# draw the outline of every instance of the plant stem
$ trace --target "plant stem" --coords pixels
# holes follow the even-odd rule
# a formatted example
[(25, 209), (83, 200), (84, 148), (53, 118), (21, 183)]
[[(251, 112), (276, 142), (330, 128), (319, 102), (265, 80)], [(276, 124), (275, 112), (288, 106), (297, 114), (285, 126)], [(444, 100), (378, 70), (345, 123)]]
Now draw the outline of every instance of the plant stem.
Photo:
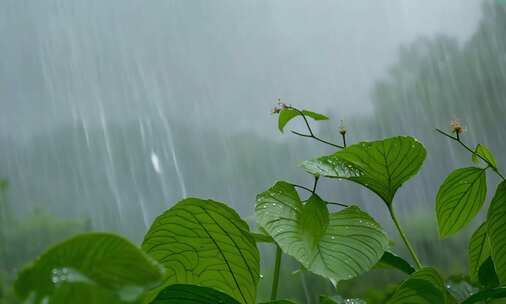
[(280, 272), (281, 261), (282, 255), (282, 251), (280, 247), (276, 243), (276, 249), (275, 266), (273, 275), (273, 279), (270, 300), (276, 300), (277, 296), (278, 287)]
[(314, 193), (312, 189), (310, 189), (307, 187), (300, 185), (296, 184), (292, 184), (292, 186), (302, 189), (303, 189), (309, 192)]
[(306, 117), (304, 113), (300, 110), (296, 108), (292, 107), (289, 108), (292, 109), (298, 112), (303, 118), (307, 128), (309, 132), (309, 134), (305, 134), (297, 132), (292, 130), (291, 132), (294, 134), (304, 137), (308, 137), (337, 148), (343, 148), (343, 146), (338, 145), (322, 139), (318, 137), (314, 134)]
[(463, 142), (460, 138), (459, 134), (457, 132), (457, 136), (453, 136), (439, 129), (436, 129), (436, 131), (451, 139), (456, 141), (463, 147), (474, 155), (476, 156), (485, 162), (502, 180), (506, 181), (506, 177), (492, 164), (478, 153), (477, 153)]
[(312, 192), (314, 193), (312, 194), (315, 194), (317, 186), (319, 180), (319, 176), (315, 176), (314, 179), (314, 183)]
[(344, 148), (343, 146), (332, 143), (328, 141), (322, 139), (318, 137), (313, 134), (305, 134), (301, 133), (291, 130), (292, 133), (299, 136), (305, 137), (312, 138), (316, 140), (331, 146), (338, 148)]
[(392, 219), (402, 239), (416, 264), (417, 268), (418, 269), (422, 268), (422, 264), (408, 238), (401, 226), (392, 205), (389, 205), (388, 208), (389, 211)]

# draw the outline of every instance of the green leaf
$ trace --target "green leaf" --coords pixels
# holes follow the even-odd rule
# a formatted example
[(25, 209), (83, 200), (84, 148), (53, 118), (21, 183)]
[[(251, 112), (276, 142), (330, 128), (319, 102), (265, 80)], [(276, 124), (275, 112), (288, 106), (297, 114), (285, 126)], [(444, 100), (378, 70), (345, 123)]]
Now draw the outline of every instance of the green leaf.
[(376, 264), (383, 254), (388, 245), (388, 238), (380, 226), (366, 213), (355, 206), (349, 207), (338, 212), (329, 214), (326, 203), (314, 194), (305, 202), (301, 201), (293, 185), (283, 182), (278, 182), (273, 187), (257, 196), (256, 211), (257, 223), (269, 233), (284, 252), (292, 256), (310, 271), (334, 281), (338, 281), (354, 277), (368, 270)]
[(490, 204), (487, 216), (487, 234), (489, 239), (491, 250), (491, 255), (500, 284), (506, 284), (506, 209), (506, 181), (504, 181), (498, 185), (496, 192)]
[(235, 211), (222, 203), (194, 198), (189, 198), (179, 202), (157, 218), (150, 228), (143, 241), (142, 248), (150, 255), (166, 267), (169, 277), (165, 285), (180, 284), (192, 284), (215, 289), (231, 296), (241, 303), (255, 303), (256, 289), (259, 278), (259, 253), (254, 239), (250, 233), (247, 223), (243, 221)]
[(478, 273), (478, 280), (480, 284), (483, 288), (493, 288), (499, 286), (499, 279), (495, 270), (494, 263), (491, 257), (489, 256), (483, 263), (480, 267)]
[(472, 282), (478, 282), (478, 274), (480, 267), (490, 255), (490, 247), (489, 242), (487, 236), (487, 227), (486, 222), (481, 224), (479, 228), (474, 232), (471, 238), (469, 245), (469, 274)]
[(315, 160), (304, 161), (301, 166), (308, 172), (316, 176), (321, 176), (351, 180), (368, 188), (380, 196), (387, 205), (391, 205), (396, 192), (402, 185), (406, 181), (417, 173), (421, 167), (426, 155), (426, 151), (422, 144), (412, 137), (399, 136), (371, 142), (362, 142), (348, 147), (331, 155), (322, 157)]
[(414, 273), (400, 285), (392, 297), (387, 303), (390, 304), (404, 304), (408, 303), (425, 304), (443, 304), (447, 303), (447, 294), (444, 286), (444, 282), (435, 269), (428, 267), (424, 267)]
[(145, 290), (155, 287), (163, 281), (163, 268), (127, 240), (115, 235), (103, 233), (88, 233), (74, 237), (51, 248), (20, 273), (15, 283), (15, 290), (21, 299), (33, 299), (35, 303), (42, 303), (48, 300), (52, 303), (70, 303), (87, 298), (94, 299), (93, 303), (110, 303), (112, 298), (120, 301), (131, 302), (137, 299)]
[(375, 266), (375, 268), (379, 268), (396, 269), (401, 271), (407, 274), (412, 274), (415, 270), (412, 265), (410, 265), (407, 261), (400, 257), (390, 252), (386, 251), (383, 255), (380, 260)]
[[(478, 144), (475, 150), (475, 153), (476, 153), (484, 159), (494, 168), (498, 167), (497, 166), (496, 160), (491, 151), (486, 146), (482, 144)], [(479, 162), (479, 158), (474, 154), (472, 156), (474, 162)]]
[(218, 303), (225, 304), (240, 304), (235, 299), (226, 294), (211, 288), (193, 285), (183, 284), (175, 284), (167, 287), (162, 291), (158, 295), (154, 301), (150, 304), (214, 304)]
[(478, 292), (474, 294), (468, 298), (463, 302), (460, 304), (468, 304), (479, 303), (483, 301), (494, 299), (506, 298), (506, 287), (498, 287), (500, 288), (489, 289)]
[(476, 215), (482, 207), (486, 197), (487, 188), (486, 181), (486, 172), (483, 168), (469, 167), (455, 170), (445, 179), (437, 194), (436, 201), (436, 212), (439, 229), (439, 236), (443, 239), (457, 232), (471, 221)]
[(301, 112), (305, 115), (303, 116), (309, 117), (315, 120), (328, 120), (328, 117), (324, 115), (314, 112), (306, 110), (298, 111), (292, 108), (285, 108), (279, 113), (278, 126), (279, 129), (282, 133), (284, 130), (284, 128), (289, 121), (298, 116), (301, 116)]

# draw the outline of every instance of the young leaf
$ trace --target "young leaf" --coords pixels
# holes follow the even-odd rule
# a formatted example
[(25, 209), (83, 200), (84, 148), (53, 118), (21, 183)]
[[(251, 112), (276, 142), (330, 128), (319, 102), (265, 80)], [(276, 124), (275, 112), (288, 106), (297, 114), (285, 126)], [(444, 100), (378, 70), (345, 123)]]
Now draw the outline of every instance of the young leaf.
[(385, 233), (377, 223), (366, 213), (355, 206), (349, 207), (338, 212), (329, 214), (326, 203), (314, 194), (305, 202), (301, 201), (293, 185), (283, 182), (278, 182), (271, 188), (257, 196), (256, 209), (257, 223), (269, 233), (284, 252), (292, 256), (310, 271), (334, 281), (338, 281), (354, 277), (368, 270), (376, 264), (388, 246), (388, 239)]
[(425, 267), (415, 272), (400, 285), (392, 297), (387, 303), (390, 304), (404, 304), (408, 303), (425, 304), (443, 304), (447, 303), (447, 294), (444, 286), (444, 282), (435, 269), (429, 267)]
[(476, 159), (479, 163), (479, 158), (475, 155), (477, 154), (479, 155), (489, 163), (493, 168), (497, 168), (497, 164), (495, 158), (490, 150), (486, 146), (482, 144), (478, 144), (475, 150), (475, 154), (472, 155), (474, 161), (476, 162)]
[(225, 304), (241, 304), (237, 301), (228, 295), (211, 288), (194, 285), (182, 284), (175, 284), (167, 287), (159, 293), (155, 299), (151, 304), (214, 304), (218, 303)]
[(412, 137), (399, 136), (371, 142), (362, 142), (348, 147), (331, 155), (322, 157), (315, 160), (305, 161), (301, 165), (307, 172), (317, 176), (321, 176), (351, 180), (368, 188), (380, 196), (387, 205), (391, 205), (396, 191), (411, 177), (416, 174), (422, 165), (426, 155), (426, 151), (422, 144)]
[(390, 252), (386, 251), (385, 252), (379, 261), (375, 266), (375, 268), (385, 268), (396, 269), (403, 272), (407, 274), (412, 274), (415, 270), (407, 261), (400, 257)]
[(121, 301), (130, 302), (138, 298), (146, 290), (161, 284), (163, 279), (163, 268), (128, 241), (118, 236), (104, 233), (89, 233), (76, 236), (53, 247), (20, 273), (15, 283), (15, 290), (21, 299), (31, 298), (35, 301), (30, 303), (44, 303), (50, 299), (50, 303), (71, 303), (88, 298), (93, 299), (93, 303), (111, 303), (112, 299), (116, 299), (119, 304)]
[(255, 303), (256, 289), (259, 278), (259, 253), (254, 239), (251, 235), (247, 223), (243, 221), (235, 211), (224, 204), (210, 200), (203, 200), (195, 198), (189, 198), (181, 201), (159, 216), (151, 226), (143, 241), (142, 248), (150, 255), (166, 267), (168, 274), (166, 285), (177, 284), (193, 284), (215, 289), (231, 296), (241, 303), (251, 304)]
[(283, 132), (286, 125), (289, 121), (298, 116), (301, 116), (301, 111), (304, 116), (309, 117), (315, 120), (328, 120), (328, 117), (324, 115), (314, 112), (306, 110), (298, 111), (292, 108), (283, 108), (279, 114), (278, 123), (278, 127), (281, 132)]
[(487, 234), (489, 239), (491, 250), (491, 255), (497, 275), (501, 284), (506, 284), (506, 207), (506, 181), (504, 181), (498, 185), (496, 192), (491, 202), (487, 216)]
[(474, 232), (471, 238), (469, 245), (469, 274), (472, 282), (478, 282), (478, 274), (480, 267), (490, 255), (490, 247), (486, 232), (487, 230), (486, 222), (481, 224), (479, 228)]
[(471, 221), (476, 215), (482, 207), (486, 197), (487, 188), (486, 181), (486, 172), (483, 168), (469, 167), (455, 170), (445, 179), (437, 194), (436, 201), (436, 212), (439, 229), (439, 236), (443, 239), (457, 232)]

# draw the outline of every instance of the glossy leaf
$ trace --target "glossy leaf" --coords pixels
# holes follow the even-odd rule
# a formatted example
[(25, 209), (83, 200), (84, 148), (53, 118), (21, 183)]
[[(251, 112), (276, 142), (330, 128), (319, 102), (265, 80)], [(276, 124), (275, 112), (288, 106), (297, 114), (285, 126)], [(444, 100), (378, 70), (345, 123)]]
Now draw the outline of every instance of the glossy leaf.
[(387, 303), (390, 304), (404, 304), (408, 303), (425, 304), (443, 304), (447, 303), (447, 296), (443, 281), (437, 271), (429, 267), (425, 267), (415, 272), (400, 285), (392, 297)]
[(294, 257), (308, 270), (334, 281), (352, 278), (368, 270), (376, 264), (383, 254), (388, 245), (387, 236), (380, 226), (366, 213), (355, 206), (349, 207), (338, 212), (329, 214), (326, 203), (314, 194), (305, 202), (301, 201), (293, 185), (283, 182), (278, 182), (273, 187), (257, 196), (256, 211), (257, 223), (265, 229), (274, 239), (284, 252)]
[(235, 299), (223, 293), (211, 288), (193, 285), (183, 284), (177, 284), (175, 285), (171, 285), (162, 290), (151, 304), (215, 304), (219, 303), (224, 304), (240, 304)]
[(328, 117), (322, 114), (306, 110), (301, 110), (300, 112), (292, 108), (286, 108), (281, 110), (279, 114), (278, 123), (278, 127), (281, 132), (283, 132), (286, 125), (289, 121), (298, 116), (301, 116), (301, 112), (307, 117), (311, 118), (315, 120), (328, 120)]
[(255, 303), (256, 289), (259, 278), (259, 253), (254, 239), (250, 233), (248, 225), (244, 222), (234, 210), (221, 203), (210, 200), (203, 200), (195, 198), (189, 198), (179, 202), (156, 219), (145, 236), (142, 247), (148, 254), (164, 265), (168, 273), (168, 279), (165, 285), (180, 284), (192, 284), (215, 289), (231, 296), (241, 303)]
[(487, 189), (486, 180), (486, 170), (474, 167), (468, 167), (455, 170), (445, 179), (438, 192), (436, 199), (436, 212), (439, 229), (439, 236), (443, 239), (457, 232), (471, 221), (480, 210), (484, 203), (486, 196)]
[(492, 260), (494, 264), (497, 275), (501, 284), (506, 284), (506, 183), (504, 180), (498, 187), (489, 207), (487, 217), (487, 232), (490, 243)]
[(407, 262), (407, 261), (400, 257), (390, 252), (386, 251), (383, 255), (380, 260), (375, 266), (375, 268), (383, 268), (396, 269), (407, 274), (411, 274), (415, 271), (414, 267)]
[(478, 282), (478, 274), (480, 267), (490, 255), (490, 247), (486, 232), (487, 230), (486, 221), (474, 232), (471, 238), (469, 245), (469, 250), (468, 254), (469, 258), (469, 273), (470, 277), (473, 282)]
[(422, 144), (412, 137), (400, 136), (372, 142), (362, 142), (348, 147), (331, 155), (321, 157), (315, 160), (306, 161), (302, 163), (302, 167), (308, 172), (316, 176), (321, 176), (351, 180), (368, 188), (380, 196), (388, 206), (392, 203), (395, 193), (407, 180), (418, 172), (426, 156), (426, 151)]
[(497, 166), (496, 160), (491, 151), (486, 146), (482, 144), (478, 144), (475, 150), (475, 154), (472, 155), (473, 159), (474, 160), (472, 161), (479, 162), (479, 158), (475, 155), (477, 154), (481, 156), (484, 159), (494, 168), (498, 167)]
[(15, 283), (15, 289), (21, 299), (31, 298), (36, 303), (43, 303), (48, 300), (52, 303), (70, 303), (85, 299), (94, 299), (93, 303), (110, 303), (114, 298), (119, 302), (131, 302), (137, 299), (145, 290), (155, 287), (163, 281), (163, 268), (128, 241), (118, 236), (104, 233), (89, 233), (76, 236), (53, 247), (20, 273)]

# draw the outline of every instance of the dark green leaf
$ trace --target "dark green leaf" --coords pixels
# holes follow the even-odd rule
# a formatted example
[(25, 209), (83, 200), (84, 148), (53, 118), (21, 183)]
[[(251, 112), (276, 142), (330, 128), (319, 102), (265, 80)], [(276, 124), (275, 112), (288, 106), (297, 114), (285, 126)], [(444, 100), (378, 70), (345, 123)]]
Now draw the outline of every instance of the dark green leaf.
[(194, 198), (188, 198), (178, 203), (158, 217), (150, 228), (144, 239), (142, 247), (145, 251), (165, 266), (169, 276), (166, 285), (179, 284), (192, 284), (212, 288), (230, 295), (241, 303), (255, 303), (256, 289), (259, 278), (259, 253), (254, 239), (250, 234), (248, 225), (244, 222), (234, 210), (219, 202)]
[(408, 303), (425, 304), (443, 304), (447, 303), (447, 295), (444, 286), (444, 282), (435, 269), (429, 267), (425, 267), (415, 272), (406, 280), (402, 283), (388, 302), (388, 304), (404, 304)]
[(497, 275), (501, 284), (506, 284), (506, 181), (504, 181), (498, 185), (496, 192), (491, 202), (487, 216), (487, 234), (489, 239), (491, 250), (491, 254)]
[(471, 238), (469, 245), (469, 253), (468, 251), (469, 259), (469, 273), (470, 277), (473, 282), (478, 282), (478, 272), (481, 266), (486, 259), (490, 257), (490, 247), (486, 232), (487, 230), (486, 222), (481, 224), (479, 228), (474, 232)]
[(480, 267), (478, 273), (478, 280), (481, 286), (485, 288), (493, 288), (499, 286), (499, 279), (495, 270), (494, 263), (491, 257), (489, 256), (483, 263)]
[(183, 284), (174, 284), (176, 285), (171, 285), (162, 290), (151, 304), (227, 304), (240, 304), (235, 299), (223, 293), (211, 288), (193, 285)]
[[(478, 144), (475, 150), (475, 152), (488, 162), (494, 169), (495, 167), (496, 169), (497, 165), (495, 158), (490, 150), (486, 146), (482, 144)], [(473, 155), (473, 160), (474, 162), (476, 158), (479, 161), (478, 157), (474, 154)]]
[(392, 203), (395, 193), (407, 180), (418, 172), (426, 156), (426, 151), (422, 144), (412, 137), (408, 137), (400, 136), (372, 142), (362, 142), (348, 147), (331, 155), (318, 158), (317, 160), (306, 161), (302, 163), (303, 168), (308, 172), (316, 176), (323, 176), (333, 178), (338, 178), (350, 180), (358, 183), (368, 188), (380, 196), (388, 206)]
[(407, 261), (400, 257), (390, 252), (386, 251), (383, 255), (380, 260), (375, 266), (377, 268), (391, 268), (399, 270), (407, 274), (412, 274), (415, 270)]
[(443, 239), (455, 233), (470, 222), (476, 215), (482, 207), (486, 197), (487, 188), (486, 181), (486, 170), (479, 168), (469, 167), (455, 170), (445, 179), (438, 192), (436, 199), (436, 212), (439, 229), (439, 236)]
[(460, 304), (468, 304), (479, 303), (483, 301), (494, 299), (505, 298), (506, 296), (506, 287), (498, 287), (500, 288), (489, 289), (481, 291), (473, 295), (468, 298), (463, 302)]
[(131, 302), (138, 298), (145, 290), (155, 287), (163, 281), (163, 268), (128, 241), (116, 235), (101, 233), (89, 233), (77, 236), (61, 243), (51, 248), (33, 263), (22, 271), (15, 283), (15, 290), (22, 299), (32, 298), (36, 304), (49, 300), (53, 303), (71, 303), (84, 298), (95, 299), (92, 303), (110, 303), (111, 299), (116, 299)]
[(294, 257), (308, 270), (332, 280), (337, 281), (354, 277), (368, 270), (376, 264), (383, 254), (388, 245), (388, 240), (385, 233), (377, 223), (366, 213), (355, 206), (350, 207), (335, 213), (329, 214), (326, 203), (314, 194), (305, 203), (301, 201), (293, 185), (283, 182), (278, 182), (272, 188), (257, 196), (256, 213), (258, 224), (267, 230), (284, 252)]
[(305, 115), (303, 116), (309, 117), (315, 120), (328, 120), (328, 117), (324, 115), (314, 112), (306, 110), (298, 111), (292, 108), (285, 108), (279, 113), (278, 126), (279, 129), (282, 133), (284, 130), (284, 128), (289, 121), (298, 116), (301, 116), (301, 112)]

